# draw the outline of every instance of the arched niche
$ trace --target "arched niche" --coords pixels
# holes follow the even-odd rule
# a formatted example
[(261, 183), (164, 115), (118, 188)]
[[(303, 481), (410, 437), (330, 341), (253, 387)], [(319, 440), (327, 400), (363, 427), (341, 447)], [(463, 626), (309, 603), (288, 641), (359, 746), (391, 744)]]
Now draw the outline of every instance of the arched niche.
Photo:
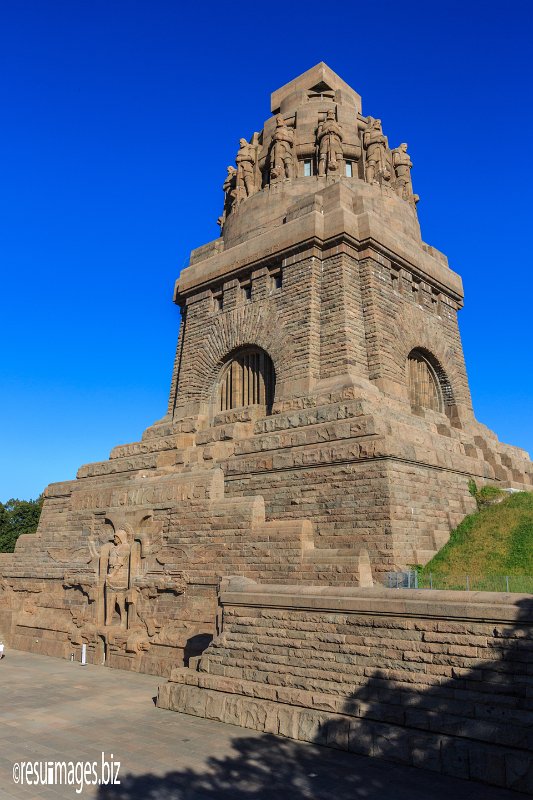
[(239, 349), (232, 353), (223, 368), (217, 386), (215, 400), (217, 413), (249, 406), (262, 406), (266, 414), (270, 414), (274, 400), (276, 379), (273, 362), (265, 351), (258, 347), (250, 346)]
[(454, 399), (451, 385), (444, 370), (436, 358), (428, 351), (421, 348), (415, 348), (408, 355), (406, 367), (409, 401), (413, 410), (426, 409), (450, 415), (454, 404)]

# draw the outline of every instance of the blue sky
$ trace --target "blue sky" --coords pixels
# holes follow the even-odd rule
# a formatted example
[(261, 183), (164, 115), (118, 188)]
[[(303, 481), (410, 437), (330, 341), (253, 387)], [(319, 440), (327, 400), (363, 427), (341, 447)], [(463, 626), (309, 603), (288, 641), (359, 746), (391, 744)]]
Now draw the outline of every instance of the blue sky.
[(408, 141), (424, 240), (447, 253), (452, 267), (462, 275), (467, 298), (460, 323), (476, 414), (505, 441), (533, 451), (531, 311), (531, 148), (533, 136), (531, 44), (533, 13), (531, 3), (402, 2), (358, 3), (289, 2), (267, 5), (208, 2), (187, 5), (161, 0), (22, 0), (2, 5), (0, 40), (1, 169), (0, 258), (3, 291), (0, 414), (0, 499), (36, 496), (49, 482), (72, 478), (81, 464), (106, 458), (112, 446), (138, 439), (144, 429), (165, 412), (179, 317), (171, 300), (173, 284), (191, 249), (216, 237), (226, 165), (233, 162), (239, 138), (260, 129), (269, 112), (269, 93), (323, 59), (363, 96), (363, 113), (380, 117), (391, 144)]

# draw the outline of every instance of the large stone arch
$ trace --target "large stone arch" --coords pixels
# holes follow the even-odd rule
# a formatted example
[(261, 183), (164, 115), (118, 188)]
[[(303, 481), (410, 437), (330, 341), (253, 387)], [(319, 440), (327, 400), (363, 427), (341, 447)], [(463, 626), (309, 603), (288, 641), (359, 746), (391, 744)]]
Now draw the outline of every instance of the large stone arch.
[(471, 400), (463, 357), (459, 341), (457, 348), (443, 340), (442, 329), (432, 325), (432, 321), (414, 309), (409, 308), (403, 311), (401, 319), (393, 322), (394, 335), (391, 337), (394, 368), (396, 372), (396, 380), (400, 383), (405, 383), (405, 367), (407, 359), (412, 351), (418, 350), (425, 354), (440, 375), (441, 385), (444, 380), (444, 375), (449, 384), (452, 393), (448, 395), (448, 405), (461, 405), (471, 408)]
[(423, 407), (444, 412), (449, 407), (455, 405), (453, 388), (446, 372), (442, 365), (433, 353), (422, 347), (417, 347), (408, 354), (406, 366), (406, 376), (411, 404), (412, 408)]
[(257, 303), (236, 308), (219, 316), (213, 323), (203, 342), (202, 351), (198, 354), (193, 381), (196, 385), (195, 392), (201, 401), (206, 403), (211, 401), (213, 389), (229, 356), (243, 347), (258, 347), (265, 351), (272, 361), (275, 369), (277, 390), (279, 392), (288, 374), (291, 358), (290, 354), (291, 344), (279, 315), (273, 312), (272, 308), (260, 307)]

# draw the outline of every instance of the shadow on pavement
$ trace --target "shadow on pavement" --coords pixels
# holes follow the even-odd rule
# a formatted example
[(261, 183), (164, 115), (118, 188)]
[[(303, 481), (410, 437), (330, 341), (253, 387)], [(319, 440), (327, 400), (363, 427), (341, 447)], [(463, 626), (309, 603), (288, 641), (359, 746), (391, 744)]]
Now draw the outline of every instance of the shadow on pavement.
[[(533, 606), (533, 599), (521, 601), (521, 614), (512, 630), (513, 636), (502, 635), (493, 660), (482, 662), (469, 672), (445, 681), (423, 693), (397, 686), (379, 669), (347, 700), (346, 707), (364, 702), (366, 723), (383, 719), (383, 709), (403, 707), (410, 711), (411, 727), (394, 726), (394, 734), (385, 739), (382, 754), (387, 761), (318, 746), (326, 741), (342, 741), (344, 731), (335, 729), (347, 723), (333, 719), (320, 729), (313, 745), (269, 735), (236, 738), (231, 742), (235, 752), (232, 756), (207, 758), (204, 770), (187, 769), (169, 772), (163, 776), (152, 774), (121, 776), (121, 786), (100, 786), (97, 800), (273, 800), (348, 800), (353, 797), (374, 800), (450, 800), (501, 800), (520, 797), (522, 792), (533, 793), (533, 760), (526, 755), (533, 748), (532, 703), (525, 666), (533, 660), (530, 635)], [(428, 768), (420, 770), (391, 762), (405, 762), (409, 738), (417, 734), (417, 723), (421, 739), (420, 763)], [(501, 785), (507, 780), (517, 792), (456, 779), (466, 773)], [(431, 715), (435, 726), (457, 736), (453, 739), (425, 738)], [(492, 712), (484, 699), (483, 706), (476, 707), (474, 685), (484, 692), (495, 692)], [(472, 714), (470, 733), (465, 715), (467, 702), (471, 704)], [(469, 735), (477, 740), (475, 748), (466, 745)], [(371, 734), (374, 750), (377, 736)]]

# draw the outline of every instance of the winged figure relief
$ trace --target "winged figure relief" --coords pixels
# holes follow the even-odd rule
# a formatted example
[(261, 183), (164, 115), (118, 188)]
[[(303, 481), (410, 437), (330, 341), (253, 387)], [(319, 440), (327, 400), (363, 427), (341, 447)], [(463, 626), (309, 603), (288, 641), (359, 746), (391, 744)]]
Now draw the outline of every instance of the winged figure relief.
[(210, 553), (215, 549), (212, 546), (198, 545), (176, 547), (171, 545), (167, 545), (163, 547), (161, 552), (156, 555), (156, 560), (160, 565), (175, 564), (180, 564), (203, 563), (207, 561)]
[(99, 546), (96, 544), (97, 540), (92, 534), (87, 537), (87, 543), (79, 547), (56, 547), (48, 549), (47, 553), (51, 559), (57, 563), (64, 564), (89, 564), (99, 558)]

